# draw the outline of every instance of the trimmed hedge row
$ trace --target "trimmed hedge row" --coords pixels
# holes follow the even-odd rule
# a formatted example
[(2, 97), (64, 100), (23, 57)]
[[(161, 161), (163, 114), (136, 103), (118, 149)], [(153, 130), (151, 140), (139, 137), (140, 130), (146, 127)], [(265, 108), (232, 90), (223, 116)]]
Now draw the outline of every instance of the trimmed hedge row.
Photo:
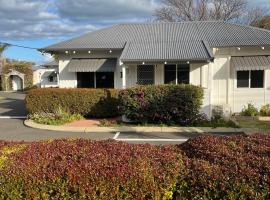
[(0, 141), (0, 199), (102, 199), (106, 200), (117, 199), (179, 199), (183, 200), (196, 199), (226, 199), (265, 200), (270, 199), (270, 136), (259, 135), (251, 136), (218, 137), (210, 136), (205, 136), (192, 139), (183, 144), (174, 146), (133, 145), (120, 142), (110, 141), (68, 140), (60, 140), (35, 143), (12, 143)]
[(0, 172), (0, 198), (16, 200), (19, 199), (102, 199), (171, 199), (177, 182), (178, 172), (183, 169), (181, 154), (177, 153), (177, 148), (172, 146), (162, 147), (147, 145), (133, 145), (111, 141), (102, 141), (76, 140), (72, 141), (64, 140), (56, 140), (56, 141), (45, 143), (28, 143), (24, 150), (18, 153), (12, 154), (9, 158), (10, 162)]
[(257, 134), (252, 136), (217, 137), (211, 136), (199, 137), (188, 141), (180, 146), (181, 150), (187, 155), (186, 164), (187, 171), (183, 179), (184, 184), (180, 185), (180, 196), (184, 196), (187, 199), (232, 199), (257, 200), (270, 199), (270, 136), (262, 135)]
[(121, 104), (121, 109), (122, 113), (132, 120), (145, 123), (162, 123), (169, 124), (192, 125), (196, 121), (199, 116), (203, 98), (204, 93), (202, 88), (196, 86), (181, 84), (183, 85), (161, 85), (157, 86), (153, 85), (144, 86), (140, 86), (128, 89), (121, 91), (119, 96)]
[(118, 108), (119, 103), (118, 96), (119, 91), (112, 89), (57, 89), (49, 88), (47, 89), (34, 89), (28, 92), (26, 99), (26, 106), (29, 114), (55, 113), (55, 111), (61, 109), (72, 114), (80, 114), (86, 117), (95, 117), (99, 118), (108, 117), (114, 117), (119, 115)]

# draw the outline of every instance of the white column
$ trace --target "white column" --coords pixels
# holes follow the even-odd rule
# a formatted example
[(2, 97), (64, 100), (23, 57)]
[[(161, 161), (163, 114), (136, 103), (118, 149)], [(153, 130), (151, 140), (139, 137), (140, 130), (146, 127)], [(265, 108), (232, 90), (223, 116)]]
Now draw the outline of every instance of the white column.
[(122, 67), (122, 89), (126, 89), (126, 68), (123, 64)]

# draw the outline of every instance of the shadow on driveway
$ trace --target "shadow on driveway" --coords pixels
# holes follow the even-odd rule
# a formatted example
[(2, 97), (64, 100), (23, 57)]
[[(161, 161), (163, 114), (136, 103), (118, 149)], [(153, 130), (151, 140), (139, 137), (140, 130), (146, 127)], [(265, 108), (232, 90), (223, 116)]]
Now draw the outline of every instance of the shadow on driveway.
[(26, 111), (24, 99), (25, 99), (25, 93), (19, 92), (11, 92), (13, 93), (5, 92), (0, 92), (0, 117), (7, 116), (13, 117), (20, 116), (25, 116), (27, 115), (27, 111)]

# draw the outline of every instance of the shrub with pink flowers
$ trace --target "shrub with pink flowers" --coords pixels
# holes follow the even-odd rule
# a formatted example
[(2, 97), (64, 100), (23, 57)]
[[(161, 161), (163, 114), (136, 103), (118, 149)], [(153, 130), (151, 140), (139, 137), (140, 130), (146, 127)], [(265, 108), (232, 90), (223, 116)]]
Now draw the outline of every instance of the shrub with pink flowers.
[(203, 88), (191, 85), (182, 84), (180, 85), (155, 85), (139, 86), (120, 91), (119, 97), (120, 101), (120, 107), (123, 115), (124, 115), (129, 119), (137, 122), (144, 123), (162, 123), (166, 124), (189, 125), (194, 125), (198, 120), (201, 116), (200, 111), (202, 104), (204, 92), (203, 94)]

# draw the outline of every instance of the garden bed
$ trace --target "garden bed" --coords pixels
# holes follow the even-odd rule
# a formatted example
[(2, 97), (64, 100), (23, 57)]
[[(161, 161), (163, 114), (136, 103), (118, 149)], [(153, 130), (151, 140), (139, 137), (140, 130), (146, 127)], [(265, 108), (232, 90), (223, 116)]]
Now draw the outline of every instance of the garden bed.
[(60, 140), (28, 143), (24, 142), (17, 143), (0, 141), (0, 179), (2, 184), (0, 188), (0, 195), (2, 199), (111, 199), (181, 199), (185, 200), (192, 199), (269, 199), (270, 195), (270, 137), (263, 135), (255, 135), (251, 136), (243, 136), (223, 137), (205, 136), (192, 139), (181, 145), (159, 146), (147, 145), (133, 145), (120, 142), (110, 141), (68, 140)]

